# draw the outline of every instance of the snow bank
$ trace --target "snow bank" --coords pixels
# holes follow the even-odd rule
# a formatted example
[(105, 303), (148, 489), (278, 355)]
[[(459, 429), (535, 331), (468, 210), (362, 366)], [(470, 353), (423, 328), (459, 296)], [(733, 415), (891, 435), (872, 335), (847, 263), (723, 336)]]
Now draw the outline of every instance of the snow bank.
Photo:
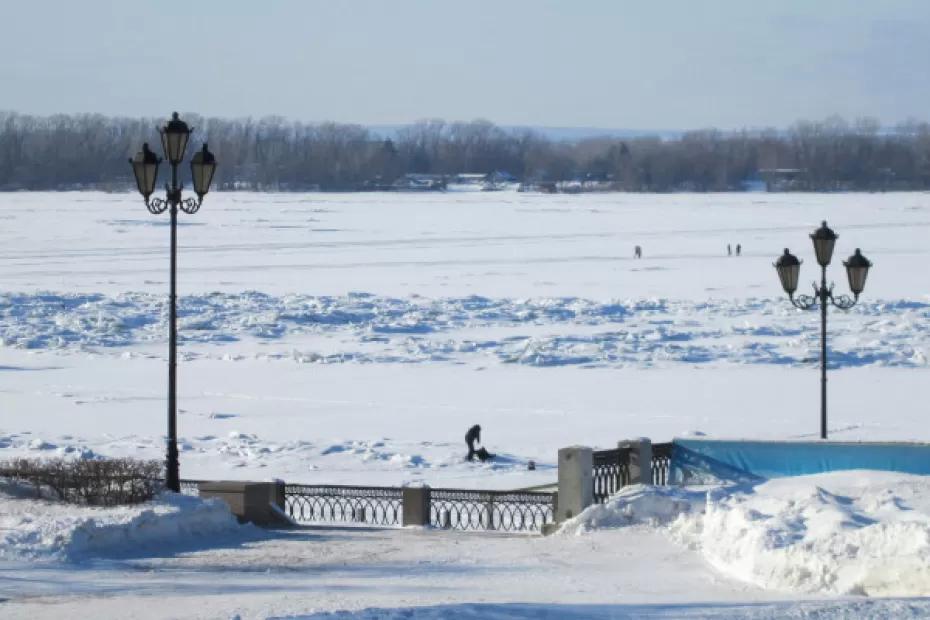
[(170, 494), (164, 494), (156, 500), (142, 505), (104, 508), (80, 506), (43, 500), (27, 499), (0, 491), (0, 559), (53, 560), (77, 561), (100, 556), (136, 556), (202, 545), (207, 539), (212, 545), (224, 539), (253, 535), (257, 532), (253, 526), (240, 526), (223, 501)]
[(582, 534), (600, 529), (621, 527), (636, 524), (659, 525), (669, 524), (680, 515), (700, 509), (704, 499), (704, 493), (689, 491), (674, 487), (632, 485), (623, 488), (605, 504), (591, 506), (576, 517), (565, 522), (558, 532), (565, 534)]
[(664, 528), (674, 540), (700, 551), (711, 565), (726, 575), (768, 589), (817, 594), (885, 596), (930, 596), (930, 477), (876, 471), (847, 471), (772, 480), (755, 486), (716, 488), (703, 493), (703, 506), (696, 493), (673, 488), (628, 487), (604, 505), (591, 507), (562, 527), (564, 533), (585, 533), (600, 529), (646, 524)]
[(930, 596), (930, 477), (867, 471), (850, 471), (772, 480), (744, 492), (709, 491), (703, 516), (678, 519), (670, 529), (680, 540), (699, 547), (709, 562), (722, 572), (765, 588), (811, 593), (860, 594), (875, 596)]

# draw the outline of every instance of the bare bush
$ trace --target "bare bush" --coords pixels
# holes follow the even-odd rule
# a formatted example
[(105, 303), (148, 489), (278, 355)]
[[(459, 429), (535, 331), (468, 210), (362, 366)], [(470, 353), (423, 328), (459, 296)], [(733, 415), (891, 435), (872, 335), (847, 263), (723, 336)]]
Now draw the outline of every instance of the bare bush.
[(59, 500), (80, 504), (104, 506), (141, 503), (149, 500), (163, 488), (162, 463), (155, 461), (146, 461), (127, 458), (88, 460), (16, 458), (0, 463), (0, 477), (32, 485), (36, 490), (37, 497), (50, 495)]

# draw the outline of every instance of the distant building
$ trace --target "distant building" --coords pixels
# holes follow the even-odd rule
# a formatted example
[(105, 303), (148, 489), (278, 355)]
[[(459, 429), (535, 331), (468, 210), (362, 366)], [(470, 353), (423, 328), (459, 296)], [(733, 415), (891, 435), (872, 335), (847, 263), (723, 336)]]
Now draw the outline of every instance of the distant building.
[(768, 168), (759, 170), (759, 176), (764, 180), (766, 187), (766, 191), (772, 192), (785, 191), (795, 191), (807, 189), (806, 175), (807, 173), (806, 169), (794, 168)]
[(399, 178), (391, 185), (391, 189), (395, 191), (442, 191), (446, 189), (447, 185), (447, 180), (445, 175), (424, 174), (414, 173), (408, 173)]
[(485, 173), (461, 173), (454, 175), (454, 179), (451, 182), (461, 185), (470, 185), (478, 187), (484, 184), (488, 175)]
[(518, 187), (517, 192), (524, 192), (556, 193), (557, 191), (556, 183), (553, 181), (523, 181)]
[(767, 185), (766, 181), (758, 177), (752, 177), (740, 181), (739, 186), (742, 191), (749, 192), (764, 192), (769, 191)]

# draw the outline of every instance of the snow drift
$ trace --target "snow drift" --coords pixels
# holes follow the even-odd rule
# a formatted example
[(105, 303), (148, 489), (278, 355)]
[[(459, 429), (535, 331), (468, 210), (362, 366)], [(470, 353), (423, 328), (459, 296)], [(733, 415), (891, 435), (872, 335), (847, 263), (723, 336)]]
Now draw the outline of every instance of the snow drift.
[(211, 546), (236, 538), (254, 536), (257, 531), (253, 526), (240, 526), (223, 501), (209, 500), (166, 493), (154, 501), (142, 505), (104, 508), (80, 506), (43, 500), (17, 498), (0, 490), (0, 559), (55, 560), (78, 561), (95, 557), (143, 555), (194, 547), (206, 539)]
[(623, 488), (606, 503), (593, 505), (574, 518), (565, 522), (559, 530), (560, 534), (580, 534), (607, 528), (613, 528), (639, 524), (657, 526), (669, 524), (681, 515), (701, 510), (704, 499), (704, 493), (699, 491), (688, 491), (675, 487), (632, 485)]
[(563, 532), (579, 534), (605, 528), (644, 524), (663, 528), (674, 540), (698, 550), (720, 572), (763, 588), (814, 594), (889, 596), (930, 596), (930, 477), (874, 471), (847, 471), (772, 480), (753, 486), (715, 488), (705, 492), (703, 505), (696, 501), (695, 493), (673, 488), (629, 487), (602, 506), (593, 506), (561, 528)]
[(683, 539), (699, 546), (710, 563), (720, 571), (763, 587), (812, 593), (859, 594), (874, 596), (925, 596), (930, 594), (930, 478), (881, 472), (852, 471), (771, 480), (749, 491), (732, 493), (719, 491), (709, 492), (703, 517), (677, 520), (672, 529)]

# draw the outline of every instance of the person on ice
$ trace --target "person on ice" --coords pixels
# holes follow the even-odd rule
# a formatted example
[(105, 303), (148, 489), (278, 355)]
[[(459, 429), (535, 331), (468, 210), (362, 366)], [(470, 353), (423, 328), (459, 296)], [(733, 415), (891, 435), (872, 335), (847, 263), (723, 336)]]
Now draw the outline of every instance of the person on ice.
[(481, 462), (494, 458), (494, 455), (489, 453), (484, 447), (475, 450), (475, 443), (481, 443), (480, 435), (481, 429), (480, 425), (475, 424), (466, 432), (465, 440), (468, 447), (467, 461), (473, 461), (476, 455)]
[(475, 442), (480, 443), (481, 441), (480, 437), (481, 427), (477, 424), (468, 429), (465, 439), (468, 449), (468, 453), (466, 458), (468, 461), (472, 461), (476, 453), (475, 446)]

